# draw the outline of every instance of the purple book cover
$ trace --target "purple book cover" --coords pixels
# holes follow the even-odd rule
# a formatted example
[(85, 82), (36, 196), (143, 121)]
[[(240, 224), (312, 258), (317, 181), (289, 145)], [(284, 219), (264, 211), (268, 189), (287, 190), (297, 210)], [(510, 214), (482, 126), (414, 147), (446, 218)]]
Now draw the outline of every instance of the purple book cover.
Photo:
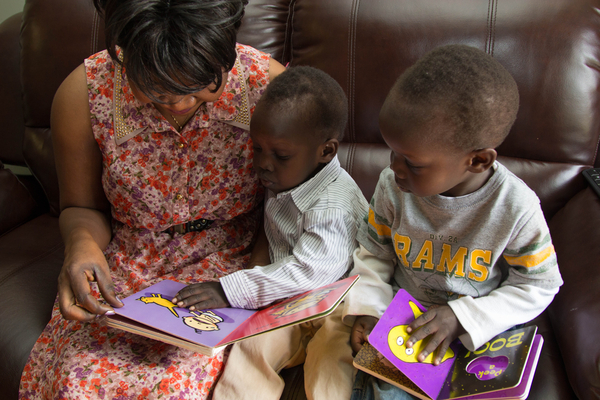
[(443, 398), (463, 398), (477, 394), (489, 393), (489, 395), (482, 398), (497, 398), (497, 392), (516, 387), (521, 383), (525, 367), (530, 357), (532, 344), (537, 330), (537, 326), (528, 326), (521, 328), (508, 330), (497, 335), (474, 352), (470, 351), (462, 346), (457, 355), (451, 380), (449, 384), (449, 395), (444, 394)]
[(460, 342), (454, 341), (444, 356), (441, 364), (437, 366), (433, 365), (433, 355), (431, 354), (422, 362), (417, 361), (417, 356), (427, 344), (422, 341), (418, 342), (411, 348), (406, 348), (405, 344), (410, 335), (406, 331), (406, 326), (419, 316), (426, 311), (415, 299), (404, 290), (400, 289), (369, 336), (369, 343), (374, 347), (431, 398), (436, 399), (444, 385), (447, 378), (451, 372)]
[(171, 301), (175, 296), (187, 284), (168, 280), (164, 280), (122, 300), (124, 307), (114, 309), (117, 315), (120, 315), (183, 339), (210, 347), (217, 347), (219, 343), (245, 321), (257, 312), (256, 310), (249, 310), (234, 308), (226, 308), (191, 311), (185, 308), (176, 307)]
[(536, 334), (530, 350), (520, 383), (514, 387), (490, 393), (486, 393), (462, 397), (461, 400), (477, 400), (500, 399), (526, 399), (529, 393), (541, 350), (544, 342), (543, 338), (540, 334)]

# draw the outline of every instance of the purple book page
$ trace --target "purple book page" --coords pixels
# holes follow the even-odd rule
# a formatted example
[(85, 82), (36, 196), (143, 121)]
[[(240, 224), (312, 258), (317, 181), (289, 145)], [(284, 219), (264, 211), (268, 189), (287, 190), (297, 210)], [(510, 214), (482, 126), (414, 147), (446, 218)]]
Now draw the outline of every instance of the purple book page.
[(206, 310), (190, 311), (185, 308), (176, 307), (171, 301), (175, 296), (186, 284), (168, 280), (164, 280), (122, 300), (124, 307), (114, 309), (117, 314), (180, 338), (210, 347), (217, 347), (222, 339), (226, 337), (251, 316), (257, 311), (234, 308), (225, 308)]
[(369, 343), (381, 353), (432, 399), (436, 399), (451, 372), (460, 342), (456, 341), (451, 344), (450, 348), (444, 356), (441, 364), (437, 366), (432, 364), (432, 354), (422, 363), (417, 361), (417, 356), (427, 344), (422, 341), (418, 342), (411, 348), (406, 348), (405, 344), (409, 336), (406, 332), (406, 326), (412, 322), (417, 317), (426, 311), (417, 301), (404, 290), (400, 289), (369, 336)]

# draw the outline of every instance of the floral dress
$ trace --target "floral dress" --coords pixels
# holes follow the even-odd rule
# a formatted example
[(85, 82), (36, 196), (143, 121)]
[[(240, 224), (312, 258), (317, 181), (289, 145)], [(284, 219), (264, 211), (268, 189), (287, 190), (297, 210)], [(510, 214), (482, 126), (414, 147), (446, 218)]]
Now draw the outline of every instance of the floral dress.
[[(250, 247), (258, 222), (262, 194), (252, 167), (252, 150), (249, 137), (248, 124), (255, 105), (268, 83), (269, 56), (247, 46), (237, 45), (238, 56), (220, 100), (202, 105), (179, 134), (152, 105), (138, 102), (133, 96), (124, 71), (104, 50), (85, 60), (93, 132), (103, 156), (102, 182), (106, 196), (112, 205), (113, 237), (105, 252), (117, 292), (122, 298), (166, 278), (187, 283), (212, 281), (244, 267), (248, 260)], [(108, 327), (102, 317), (91, 323), (64, 320), (55, 301), (51, 319), (33, 349), (21, 378), (20, 399), (147, 399), (202, 399), (207, 397), (222, 368), (225, 354), (220, 353), (212, 358), (184, 349)], [(214, 221), (205, 231), (171, 235), (164, 232), (168, 227), (200, 218)]]

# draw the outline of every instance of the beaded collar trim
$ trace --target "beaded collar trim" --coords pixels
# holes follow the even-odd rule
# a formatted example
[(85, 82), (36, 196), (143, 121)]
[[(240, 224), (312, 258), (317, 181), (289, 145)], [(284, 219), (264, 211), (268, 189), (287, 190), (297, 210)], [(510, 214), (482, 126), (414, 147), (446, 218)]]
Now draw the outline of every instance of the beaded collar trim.
[[(113, 90), (113, 116), (115, 139), (117, 145), (121, 144), (145, 130), (147, 126), (135, 129), (133, 129), (128, 125), (123, 113), (123, 91), (122, 87), (123, 75), (122, 67), (120, 63), (114, 63), (115, 67)], [(245, 130), (249, 130), (250, 118), (250, 114), (247, 84), (247, 78), (244, 73), (245, 69), (241, 67), (239, 54), (235, 62), (235, 67), (239, 75), (238, 79), (240, 86), (240, 102), (235, 113), (228, 115), (219, 112), (213, 108), (213, 112), (210, 112), (211, 116), (221, 121)], [(119, 58), (122, 62), (123, 53), (119, 51)], [(225, 99), (222, 95), (221, 99)]]

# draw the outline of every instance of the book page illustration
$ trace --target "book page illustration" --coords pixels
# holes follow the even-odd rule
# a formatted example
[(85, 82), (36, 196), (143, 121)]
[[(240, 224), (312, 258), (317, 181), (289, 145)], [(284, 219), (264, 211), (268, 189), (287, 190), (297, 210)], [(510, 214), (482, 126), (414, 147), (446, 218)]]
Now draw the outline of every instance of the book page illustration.
[(162, 294), (152, 293), (151, 292), (151, 296), (143, 296), (137, 299), (146, 304), (156, 304), (162, 307), (168, 308), (175, 316), (175, 317), (180, 318), (177, 312), (175, 309), (176, 305), (169, 300), (162, 297)]
[(169, 280), (164, 280), (122, 300), (126, 306), (115, 310), (117, 314), (179, 338), (208, 347), (215, 347), (241, 324), (257, 312), (255, 310), (248, 310), (232, 308), (223, 308), (211, 310), (201, 310), (191, 311), (186, 308), (181, 308), (170, 301), (186, 284)]
[(426, 311), (406, 290), (400, 289), (374, 328), (369, 336), (369, 343), (424, 392), (429, 398), (436, 399), (440, 394), (452, 369), (460, 343), (458, 340), (453, 342), (442, 358), (442, 362), (438, 365), (433, 364), (434, 353), (427, 356), (424, 362), (419, 362), (416, 357), (427, 345), (429, 337), (414, 344), (412, 348), (407, 348), (405, 344), (410, 336), (406, 331), (406, 327)]
[(200, 333), (203, 331), (214, 331), (219, 330), (219, 323), (224, 321), (224, 319), (216, 314), (212, 311), (202, 311), (198, 312), (194, 311), (191, 311), (192, 316), (182, 317), (184, 324), (194, 329), (196, 333)]
[[(388, 344), (393, 355), (402, 361), (408, 363), (419, 363), (417, 357), (426, 346), (429, 340), (421, 340), (414, 344), (411, 348), (407, 348), (405, 344), (410, 336), (406, 329), (408, 325), (407, 324), (394, 326), (389, 332), (388, 337)], [(413, 301), (407, 301), (413, 313), (415, 319), (422, 315), (423, 313)], [(442, 359), (442, 363), (449, 359), (454, 358), (454, 351), (450, 348), (448, 348)], [(430, 353), (422, 363), (428, 364), (432, 364), (434, 353)]]
[[(187, 326), (193, 328), (196, 333), (200, 333), (204, 331), (215, 331), (219, 330), (218, 323), (225, 321), (213, 311), (207, 310), (209, 311), (198, 311), (200, 312), (190, 311), (191, 315), (182, 317), (182, 322)], [(172, 314), (179, 319), (179, 313), (174, 309), (178, 306), (158, 293), (150, 293), (150, 296), (142, 296), (137, 299), (146, 304), (154, 304), (169, 309)]]
[(513, 329), (503, 332), (495, 337), (473, 352), (465, 348), (461, 348), (457, 356), (450, 386), (449, 398), (459, 398), (478, 393), (486, 393), (513, 388), (520, 384), (534, 338), (537, 330), (536, 326), (529, 326), (523, 328)]
[(328, 294), (335, 289), (330, 288), (322, 290), (308, 293), (299, 298), (289, 302), (285, 302), (279, 305), (273, 306), (270, 311), (269, 314), (275, 318), (290, 316), (299, 312), (318, 305)]
[[(332, 312), (359, 277), (355, 275), (285, 300), (261, 310), (250, 310), (231, 307), (191, 311), (186, 308), (180, 308), (170, 301), (186, 284), (166, 279), (123, 299), (124, 307), (114, 309), (116, 315), (106, 317), (107, 325), (125, 330), (210, 355), (214, 354), (214, 350), (241, 339), (285, 326), (320, 317)], [(173, 317), (178, 318), (181, 323), (175, 323)]]

